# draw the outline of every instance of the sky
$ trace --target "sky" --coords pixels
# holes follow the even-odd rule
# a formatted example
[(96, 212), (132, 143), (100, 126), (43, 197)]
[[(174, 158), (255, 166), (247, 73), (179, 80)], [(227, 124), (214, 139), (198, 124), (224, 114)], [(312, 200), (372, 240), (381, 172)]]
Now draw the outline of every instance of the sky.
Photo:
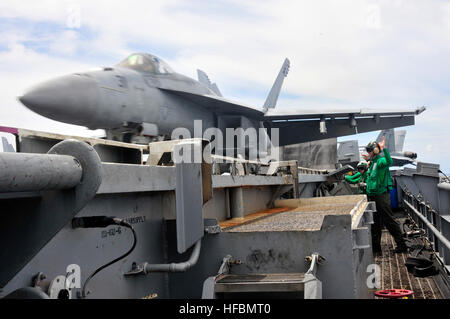
[[(217, 83), (225, 98), (261, 108), (285, 57), (291, 60), (290, 73), (286, 79), (277, 106), (280, 110), (352, 108), (404, 109), (425, 106), (428, 110), (416, 117), (416, 125), (408, 126), (404, 149), (417, 152), (419, 161), (438, 163), (444, 172), (450, 172), (450, 134), (448, 128), (450, 113), (450, 1), (389, 0), (295, 1), (236, 0), (222, 1), (179, 0), (123, 1), (19, 1), (1, 0), (0, 5), (0, 125), (87, 136), (101, 136), (103, 131), (90, 131), (85, 128), (52, 121), (29, 111), (16, 100), (30, 86), (56, 76), (115, 64), (133, 52), (147, 52), (162, 57), (176, 72), (195, 78), (197, 68), (205, 71), (213, 82)], [(358, 139), (362, 146), (377, 137), (378, 131), (340, 138), (340, 140)]]

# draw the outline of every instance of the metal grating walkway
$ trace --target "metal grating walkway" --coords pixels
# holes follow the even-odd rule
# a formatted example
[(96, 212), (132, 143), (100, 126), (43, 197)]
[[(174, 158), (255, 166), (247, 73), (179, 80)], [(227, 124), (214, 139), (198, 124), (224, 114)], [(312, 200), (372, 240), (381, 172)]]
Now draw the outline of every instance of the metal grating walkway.
[(416, 277), (409, 273), (405, 265), (407, 255), (406, 253), (396, 254), (393, 251), (395, 247), (395, 241), (385, 228), (382, 234), (382, 256), (375, 256), (375, 261), (381, 268), (381, 289), (406, 289), (414, 291), (414, 293), (411, 297), (411, 299), (443, 299), (441, 294), (432, 277), (428, 277), (422, 278)]

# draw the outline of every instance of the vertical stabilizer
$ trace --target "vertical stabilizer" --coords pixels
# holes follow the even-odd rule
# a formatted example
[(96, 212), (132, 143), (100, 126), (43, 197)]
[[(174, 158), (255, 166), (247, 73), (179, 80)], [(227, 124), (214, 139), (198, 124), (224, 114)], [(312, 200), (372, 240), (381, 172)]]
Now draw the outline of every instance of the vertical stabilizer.
[(209, 78), (207, 74), (204, 71), (197, 69), (198, 81), (204, 84), (210, 89), (218, 96), (222, 97), (222, 95), (216, 83), (212, 83)]
[(400, 153), (404, 152), (403, 151), (404, 143), (405, 142), (406, 130), (397, 130), (399, 131), (395, 131), (395, 152)]
[(290, 65), (290, 61), (286, 58), (274, 83), (271, 89), (263, 106), (263, 108), (264, 114), (270, 108), (275, 108), (279, 95), (284, 79), (288, 74)]
[(385, 146), (389, 151), (392, 155), (399, 154), (403, 154), (403, 150), (406, 133), (406, 130), (399, 130), (397, 131), (393, 129), (390, 129), (386, 130), (382, 130), (378, 136), (376, 140), (377, 142), (381, 142), (384, 135), (386, 139), (386, 143)]
[(389, 129), (387, 130), (382, 130), (379, 134), (376, 140), (377, 142), (381, 142), (383, 137), (384, 136), (386, 140), (385, 147), (386, 148), (388, 149), (390, 153), (393, 153), (395, 150), (395, 134), (394, 129)]

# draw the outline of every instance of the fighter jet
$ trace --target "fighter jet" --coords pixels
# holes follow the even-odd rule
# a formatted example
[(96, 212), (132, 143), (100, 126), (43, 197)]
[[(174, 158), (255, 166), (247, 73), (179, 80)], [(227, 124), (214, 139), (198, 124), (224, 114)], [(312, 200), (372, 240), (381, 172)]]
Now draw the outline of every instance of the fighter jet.
[(223, 98), (216, 84), (212, 83), (203, 71), (198, 70), (198, 81), (174, 72), (168, 64), (154, 55), (136, 52), (112, 67), (104, 67), (98, 70), (62, 76), (39, 84), (26, 92), (18, 99), (29, 109), (41, 115), (62, 122), (84, 126), (93, 129), (104, 129), (109, 139), (125, 141), (130, 142), (135, 137), (171, 136), (171, 132), (176, 128), (182, 127), (188, 129), (194, 135), (194, 120), (202, 120), (202, 129), (217, 128), (223, 131), (227, 128), (266, 128), (270, 138), (272, 128), (278, 128), (280, 146), (353, 134), (414, 124), (415, 115), (420, 114), (425, 108), (398, 110), (355, 109), (337, 110), (300, 109), (294, 112), (281, 112), (275, 108), (283, 81), (289, 72), (290, 62), (285, 60), (263, 106), (253, 107)]
[[(386, 140), (385, 145), (389, 152), (393, 161), (392, 166), (402, 166), (414, 163), (417, 157), (417, 153), (409, 151), (403, 151), (403, 148), (406, 134), (406, 130), (399, 130), (389, 129), (387, 130), (382, 130), (376, 139), (377, 142), (381, 142), (384, 136)], [(358, 140), (340, 141), (338, 148), (338, 160), (341, 164), (356, 167), (357, 163), (363, 160), (362, 153), (367, 153), (365, 150), (365, 145), (359, 145)]]
[(403, 148), (406, 134), (406, 130), (398, 130), (390, 129), (381, 131), (376, 140), (377, 142), (381, 142), (383, 137), (385, 137), (386, 141), (385, 147), (388, 149), (392, 158), (393, 162), (392, 166), (403, 166), (409, 164), (413, 164), (417, 157), (417, 153), (409, 151), (403, 151)]

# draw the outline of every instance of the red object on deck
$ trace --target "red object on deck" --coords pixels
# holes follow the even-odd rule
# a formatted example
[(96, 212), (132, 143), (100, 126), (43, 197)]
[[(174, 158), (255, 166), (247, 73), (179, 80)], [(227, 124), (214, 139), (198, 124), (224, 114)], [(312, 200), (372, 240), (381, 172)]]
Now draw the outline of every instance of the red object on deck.
[(384, 290), (379, 290), (375, 292), (375, 295), (379, 297), (388, 298), (392, 298), (390, 299), (397, 298), (403, 298), (409, 296), (410, 296), (414, 293), (412, 290), (400, 289), (386, 289)]

